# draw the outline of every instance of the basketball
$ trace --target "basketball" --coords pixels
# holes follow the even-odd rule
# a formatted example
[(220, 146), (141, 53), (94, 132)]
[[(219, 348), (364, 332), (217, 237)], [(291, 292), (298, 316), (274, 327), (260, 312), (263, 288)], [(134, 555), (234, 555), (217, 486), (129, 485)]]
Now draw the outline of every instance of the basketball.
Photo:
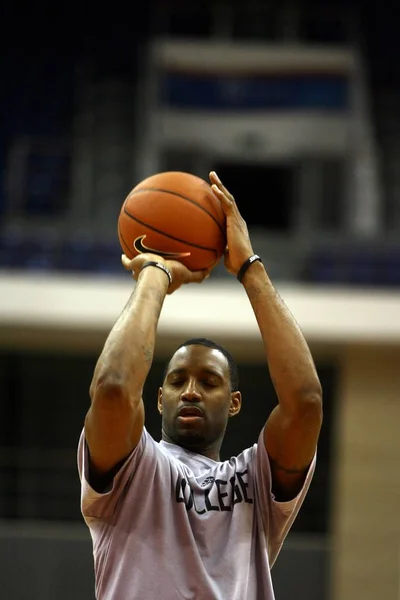
[(153, 253), (170, 260), (177, 260), (193, 271), (211, 268), (222, 256), (226, 247), (225, 218), (221, 205), (209, 183), (197, 176), (184, 172), (172, 171), (154, 174), (137, 184), (123, 202), (118, 219), (118, 237), (124, 254), (129, 258), (133, 258), (140, 253)]

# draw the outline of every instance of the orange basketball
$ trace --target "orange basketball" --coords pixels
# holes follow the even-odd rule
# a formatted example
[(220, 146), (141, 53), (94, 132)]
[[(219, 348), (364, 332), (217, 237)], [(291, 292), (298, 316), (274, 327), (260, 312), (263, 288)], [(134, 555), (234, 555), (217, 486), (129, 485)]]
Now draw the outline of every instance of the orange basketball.
[(122, 205), (118, 220), (118, 237), (124, 253), (131, 259), (139, 253), (154, 253), (167, 259), (180, 261), (192, 271), (205, 269), (213, 266), (222, 256), (226, 247), (225, 216), (219, 201), (206, 181), (190, 173), (173, 171), (158, 173), (145, 179), (133, 188)]

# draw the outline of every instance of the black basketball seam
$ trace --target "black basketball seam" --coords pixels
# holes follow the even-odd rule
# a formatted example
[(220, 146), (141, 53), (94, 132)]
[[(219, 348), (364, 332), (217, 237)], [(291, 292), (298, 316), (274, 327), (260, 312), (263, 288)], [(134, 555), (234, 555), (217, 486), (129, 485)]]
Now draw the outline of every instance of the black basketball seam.
[[(131, 252), (131, 250), (123, 237), (120, 225), (120, 221), (118, 219), (117, 227), (118, 225), (118, 234), (120, 237), (126, 249), (128, 249), (129, 252)], [(126, 198), (123, 204), (123, 207), (124, 209), (126, 204), (127, 200)]]
[(118, 232), (119, 236), (122, 241), (123, 244), (130, 254), (132, 251), (129, 246), (126, 242), (122, 234), (119, 222), (118, 223)]
[(171, 194), (181, 198), (189, 202), (205, 212), (217, 225), (223, 234), (225, 235), (225, 232), (218, 221), (213, 214), (209, 212), (206, 208), (199, 204), (194, 200), (184, 195), (174, 191), (160, 188), (140, 188), (137, 190), (131, 192), (130, 196), (138, 194), (144, 192), (152, 192), (152, 191)]
[(127, 216), (133, 220), (149, 229), (166, 237), (197, 249), (202, 250), (210, 251), (217, 255), (217, 252), (215, 248), (211, 248), (198, 245), (191, 242), (186, 241), (171, 235), (148, 224), (142, 221), (136, 217), (132, 215), (127, 211), (126, 207), (124, 207), (124, 212)]

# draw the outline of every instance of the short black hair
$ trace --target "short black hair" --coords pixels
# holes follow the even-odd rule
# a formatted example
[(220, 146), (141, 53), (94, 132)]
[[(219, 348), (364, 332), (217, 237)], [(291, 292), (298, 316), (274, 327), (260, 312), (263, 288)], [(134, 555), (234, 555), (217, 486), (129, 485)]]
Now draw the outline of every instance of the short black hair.
[[(231, 391), (237, 391), (239, 387), (238, 367), (231, 353), (225, 348), (219, 344), (207, 338), (197, 337), (199, 338), (191, 338), (185, 341), (178, 346), (175, 351), (174, 354), (180, 349), (192, 345), (201, 345), (213, 349), (217, 350), (222, 353), (225, 357), (228, 363), (229, 372), (230, 376), (230, 383)], [(170, 362), (169, 360), (165, 367), (163, 379), (165, 379), (169, 366)]]

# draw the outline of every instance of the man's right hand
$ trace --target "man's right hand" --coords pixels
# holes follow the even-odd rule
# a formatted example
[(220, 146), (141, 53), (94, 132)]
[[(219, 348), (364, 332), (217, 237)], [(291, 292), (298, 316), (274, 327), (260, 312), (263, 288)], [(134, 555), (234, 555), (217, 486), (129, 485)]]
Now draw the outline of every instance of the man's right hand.
[(210, 275), (210, 269), (199, 271), (191, 271), (180, 262), (173, 260), (167, 260), (162, 257), (155, 254), (147, 253), (142, 253), (130, 260), (125, 254), (122, 255), (121, 260), (125, 269), (132, 272), (133, 278), (137, 281), (142, 270), (144, 263), (150, 261), (159, 262), (169, 269), (172, 277), (172, 282), (168, 288), (167, 294), (171, 294), (178, 289), (184, 284), (193, 283), (200, 283)]

